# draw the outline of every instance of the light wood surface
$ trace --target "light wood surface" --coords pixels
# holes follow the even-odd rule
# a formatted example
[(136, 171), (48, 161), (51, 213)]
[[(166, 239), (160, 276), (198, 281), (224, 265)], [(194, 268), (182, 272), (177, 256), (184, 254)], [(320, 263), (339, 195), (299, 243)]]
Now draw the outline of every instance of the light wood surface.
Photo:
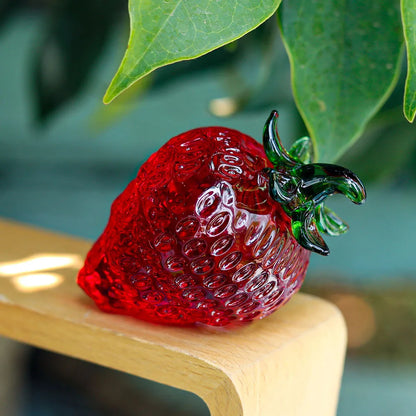
[(342, 315), (332, 304), (312, 296), (299, 293), (283, 308), (266, 319), (233, 331), (211, 331), (204, 329), (186, 329), (153, 325), (129, 317), (107, 314), (98, 310), (93, 303), (75, 284), (77, 270), (90, 245), (87, 241), (57, 234), (0, 219), (0, 334), (18, 341), (95, 363), (189, 391), (198, 395), (207, 403), (212, 416), (335, 416), (346, 345), (346, 331)]

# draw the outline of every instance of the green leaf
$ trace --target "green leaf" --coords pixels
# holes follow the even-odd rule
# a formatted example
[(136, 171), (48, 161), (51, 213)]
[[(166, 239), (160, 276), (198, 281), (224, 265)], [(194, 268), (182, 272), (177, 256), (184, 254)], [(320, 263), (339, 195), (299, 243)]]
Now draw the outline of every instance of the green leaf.
[(401, 61), (402, 41), (402, 33), (399, 7), (398, 3), (390, 0), (291, 0), (283, 3), (281, 10), (281, 29), (291, 63), (293, 91), (298, 108), (307, 126), (315, 146), (317, 160), (330, 162), (336, 160), (361, 134), (367, 122), (377, 111), (390, 94), (397, 80)]
[(407, 50), (407, 57), (408, 69), (405, 88), (404, 103), (404, 113), (409, 122), (413, 122), (416, 112), (416, 6), (414, 0), (401, 0), (401, 8), (404, 34)]
[(218, 1), (202, 0), (129, 0), (130, 26), (130, 37), (127, 50), (121, 64), (106, 93), (104, 99), (105, 104), (110, 102), (133, 83), (157, 68), (177, 61), (195, 58), (233, 41), (257, 27), (273, 14), (279, 5), (281, 0), (225, 0)]

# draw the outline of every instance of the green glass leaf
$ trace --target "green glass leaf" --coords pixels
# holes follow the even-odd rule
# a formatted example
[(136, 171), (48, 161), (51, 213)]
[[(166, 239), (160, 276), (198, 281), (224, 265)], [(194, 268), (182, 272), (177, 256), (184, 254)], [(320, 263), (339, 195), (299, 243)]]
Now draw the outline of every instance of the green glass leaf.
[(104, 97), (104, 102), (108, 103), (136, 81), (157, 68), (177, 61), (195, 58), (233, 41), (260, 25), (275, 12), (281, 0), (223, 0), (219, 1), (205, 0), (129, 0), (130, 28), (130, 37), (127, 50), (121, 64)]
[(390, 0), (323, 0), (319, 1), (303, 0), (291, 0), (283, 3), (279, 13), (283, 37), (291, 62), (292, 82), (295, 99), (315, 146), (317, 160), (334, 161), (360, 136), (366, 124), (390, 94), (397, 80), (401, 61), (402, 35), (399, 4)]
[(356, 204), (364, 203), (366, 196), (366, 190), (359, 178), (351, 171), (338, 165), (322, 163), (309, 163), (310, 157), (310, 139), (306, 137), (296, 141), (289, 154), (282, 145), (277, 129), (278, 112), (273, 110), (266, 122), (263, 132), (263, 144), (267, 156), (274, 166), (263, 171), (269, 175), (269, 192), (271, 197), (279, 203), (291, 220), (291, 227), (293, 235), (300, 245), (307, 249), (322, 255), (329, 255), (329, 249), (319, 232), (324, 232), (333, 236), (339, 235), (347, 231), (348, 227), (336, 214), (324, 206), (324, 202), (327, 197), (337, 194), (343, 194)]
[(312, 142), (310, 138), (305, 136), (296, 140), (289, 151), (289, 155), (297, 161), (297, 162), (305, 164), (311, 163), (314, 161), (313, 152), (313, 146)]
[(331, 236), (338, 236), (348, 231), (348, 225), (336, 214), (322, 203), (315, 208), (315, 214), (317, 227), (320, 231), (325, 233)]
[(414, 120), (416, 112), (416, 6), (414, 0), (401, 0), (401, 6), (403, 26), (407, 52), (407, 60), (408, 70), (405, 88), (404, 103), (404, 113), (407, 119), (411, 122)]

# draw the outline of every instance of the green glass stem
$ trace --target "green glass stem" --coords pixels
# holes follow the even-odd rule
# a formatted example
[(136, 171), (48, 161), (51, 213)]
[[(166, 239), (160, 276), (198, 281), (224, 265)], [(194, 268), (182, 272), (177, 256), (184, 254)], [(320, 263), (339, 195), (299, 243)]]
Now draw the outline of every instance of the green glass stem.
[(269, 191), (272, 198), (281, 204), (285, 211), (292, 220), (292, 233), (299, 243), (307, 249), (323, 255), (329, 254), (329, 250), (320, 233), (321, 232), (331, 235), (338, 235), (346, 231), (348, 227), (338, 216), (324, 206), (324, 200), (329, 196), (336, 194), (343, 194), (357, 205), (365, 202), (366, 192), (364, 186), (358, 177), (351, 171), (341, 166), (322, 163), (309, 163), (312, 158), (312, 145), (309, 138), (299, 139), (292, 147), (290, 153), (285, 150), (280, 140), (277, 130), (277, 123), (278, 113), (273, 111), (266, 123), (263, 138), (264, 147), (269, 160), (273, 163), (274, 168), (266, 170), (269, 176)]

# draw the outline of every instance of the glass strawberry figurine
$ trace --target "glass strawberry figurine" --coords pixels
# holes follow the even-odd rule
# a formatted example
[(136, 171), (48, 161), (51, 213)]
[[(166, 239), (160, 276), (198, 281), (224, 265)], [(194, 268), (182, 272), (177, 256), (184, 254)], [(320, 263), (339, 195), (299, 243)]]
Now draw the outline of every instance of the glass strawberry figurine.
[(365, 187), (351, 171), (336, 165), (311, 163), (311, 144), (308, 138), (297, 140), (288, 153), (282, 146), (277, 131), (277, 112), (273, 111), (265, 125), (263, 138), (264, 148), (252, 138), (238, 131), (221, 127), (197, 128), (172, 138), (146, 161), (136, 177), (113, 203), (108, 225), (88, 254), (85, 263), (78, 276), (78, 283), (103, 311), (132, 316), (157, 323), (181, 325), (203, 324), (214, 326), (227, 326), (266, 317), (287, 302), (299, 289), (304, 279), (311, 251), (326, 256), (330, 251), (319, 233), (335, 235), (345, 232), (347, 226), (331, 211), (324, 206), (324, 198), (335, 193), (342, 193), (355, 203), (362, 203), (365, 198)]

